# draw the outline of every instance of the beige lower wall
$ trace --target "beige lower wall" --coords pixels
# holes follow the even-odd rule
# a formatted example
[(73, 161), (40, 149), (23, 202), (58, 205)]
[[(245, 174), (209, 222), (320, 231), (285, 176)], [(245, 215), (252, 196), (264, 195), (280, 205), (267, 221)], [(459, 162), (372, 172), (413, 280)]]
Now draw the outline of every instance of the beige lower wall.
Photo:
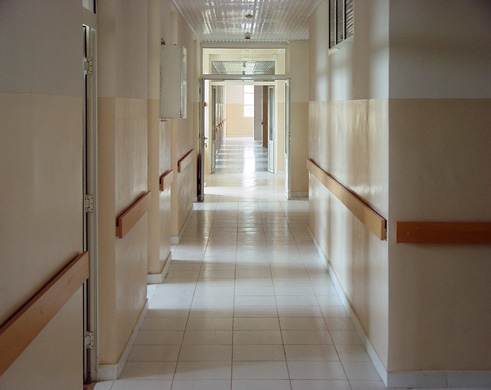
[(160, 177), (160, 118), (160, 100), (148, 100), (148, 181), (147, 186), (152, 195), (150, 202), (148, 214), (148, 274), (157, 274), (162, 271), (160, 255), (160, 246), (159, 242), (160, 238), (160, 185), (159, 181)]
[(196, 164), (196, 160), (187, 166), (184, 171), (178, 174), (178, 184), (177, 188), (179, 201), (178, 216), (178, 228), (180, 234), (192, 210), (193, 205), (193, 201), (196, 194), (195, 192)]
[(491, 99), (390, 99), (390, 219), (389, 223), (390, 289), (390, 371), (451, 370), (490, 370), (491, 321), (489, 306), (491, 299), (491, 269), (489, 245), (437, 245), (395, 244), (396, 221), (491, 221), (491, 183), (489, 179), (489, 170), (491, 166), (491, 116)]
[[(159, 267), (156, 268), (154, 273), (161, 273), (171, 252), (171, 242), (170, 244), (171, 230), (170, 224), (171, 218), (171, 189), (166, 189), (165, 191), (159, 193), (159, 208), (160, 216), (159, 221), (160, 225), (159, 256)], [(159, 141), (160, 145), (159, 159), (160, 163), (160, 176), (171, 169), (171, 127), (169, 121), (160, 121), (160, 137)], [(176, 180), (177, 172), (174, 168), (174, 181)]]
[(68, 301), (12, 365), (0, 378), (0, 390), (50, 390), (55, 389), (80, 390), (83, 386), (83, 312), (82, 287)]
[(146, 300), (147, 259), (148, 255), (148, 215), (144, 216), (123, 239), (116, 238), (116, 218), (147, 190), (147, 146), (148, 101), (143, 99), (99, 98), (99, 132), (98, 136), (99, 176), (99, 280), (105, 282), (99, 284), (99, 340), (101, 364), (113, 364), (117, 363), (129, 339)]
[(226, 136), (254, 136), (254, 117), (244, 117), (243, 108), (243, 104), (226, 104), (226, 109), (227, 117), (226, 119), (227, 123)]
[(281, 97), (283, 102), (277, 103), (275, 108), (277, 116), (276, 127), (275, 150), (275, 161), (276, 171), (285, 172), (285, 114), (284, 91), (284, 82), (278, 82), (282, 84), (281, 87), (276, 88), (277, 94), (277, 98), (281, 91), (282, 95)]
[(309, 126), (309, 103), (292, 102), (290, 105), (290, 136), (291, 182), (291, 191), (295, 193), (307, 193), (309, 188), (309, 176), (305, 164), (309, 151), (309, 146), (308, 142), (309, 138), (308, 132)]
[[(82, 198), (82, 181), (83, 131), (81, 122), (83, 105), (83, 98), (75, 96), (0, 92), (0, 119), (2, 136), (0, 143), (0, 173), (3, 189), (0, 194), (2, 207), (0, 222), (1, 269), (0, 274), (0, 323), (4, 323), (11, 315), (19, 309), (71, 260), (82, 251)], [(0, 378), (0, 389), (38, 389), (45, 390), (52, 389), (55, 381), (64, 389), (80, 389), (82, 384), (82, 302), (80, 290), (61, 310), (5, 373)]]
[(148, 187), (152, 194), (150, 209), (148, 215), (148, 274), (161, 274), (168, 258), (170, 253), (170, 189), (163, 192), (160, 191), (160, 177), (170, 169), (170, 128), (167, 121), (161, 121), (159, 113), (159, 100), (149, 100), (148, 157), (149, 170)]
[[(389, 270), (388, 257), (388, 245), (386, 241), (380, 241), (311, 175), (309, 187), (310, 207), (310, 227), (333, 269), (352, 308), (382, 363), (386, 368), (388, 363), (388, 342), (389, 308), (388, 281)], [(310, 155), (321, 167), (358, 194), (382, 215), (388, 217), (388, 124), (388, 100), (383, 100), (310, 102), (309, 129)]]

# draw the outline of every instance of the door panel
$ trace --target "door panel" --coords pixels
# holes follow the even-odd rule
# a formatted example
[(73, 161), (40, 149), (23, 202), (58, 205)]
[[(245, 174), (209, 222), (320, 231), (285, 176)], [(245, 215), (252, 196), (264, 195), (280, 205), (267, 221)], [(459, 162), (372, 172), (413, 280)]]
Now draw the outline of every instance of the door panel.
[(268, 171), (274, 174), (275, 170), (275, 132), (276, 132), (274, 119), (275, 113), (275, 98), (274, 87), (269, 87), (268, 96)]
[(216, 133), (218, 124), (217, 121), (218, 114), (217, 109), (218, 111), (217, 98), (217, 87), (212, 85), (211, 108), (212, 117), (211, 126), (211, 138), (210, 142), (211, 146), (211, 167), (210, 172), (214, 174), (216, 167)]
[(290, 131), (290, 93), (289, 82), (286, 82), (285, 85), (285, 195), (287, 199), (291, 199), (291, 174), (290, 143), (291, 138)]

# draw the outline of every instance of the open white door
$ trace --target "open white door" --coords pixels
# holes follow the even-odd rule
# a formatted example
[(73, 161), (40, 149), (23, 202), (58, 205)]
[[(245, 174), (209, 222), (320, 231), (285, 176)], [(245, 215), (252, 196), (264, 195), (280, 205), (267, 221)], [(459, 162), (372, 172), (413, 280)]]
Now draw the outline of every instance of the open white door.
[(274, 116), (275, 114), (275, 94), (274, 87), (270, 86), (268, 89), (268, 172), (275, 173), (275, 131), (276, 133)]
[(217, 107), (218, 109), (217, 100), (217, 87), (212, 85), (211, 108), (211, 112), (212, 118), (210, 130), (211, 130), (210, 144), (211, 148), (211, 153), (210, 157), (211, 163), (210, 173), (214, 173), (216, 166), (216, 133), (218, 124), (217, 121)]
[(291, 171), (290, 146), (290, 142), (291, 138), (290, 133), (290, 93), (289, 84), (288, 80), (285, 84), (285, 193), (286, 199), (291, 199)]
[(205, 104), (206, 80), (200, 79), (199, 97), (200, 105), (199, 115), (200, 119), (199, 136), (199, 149), (198, 164), (197, 187), (197, 194), (199, 203), (204, 201), (205, 173), (206, 149), (207, 145), (206, 143), (208, 130), (206, 124)]

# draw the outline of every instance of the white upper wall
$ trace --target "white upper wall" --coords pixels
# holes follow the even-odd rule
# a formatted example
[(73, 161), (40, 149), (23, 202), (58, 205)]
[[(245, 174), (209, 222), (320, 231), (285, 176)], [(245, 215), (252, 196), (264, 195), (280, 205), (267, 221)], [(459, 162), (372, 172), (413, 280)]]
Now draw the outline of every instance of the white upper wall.
[(309, 75), (308, 71), (309, 65), (309, 42), (290, 42), (290, 67), (291, 89), (291, 94), (290, 98), (292, 103), (299, 102), (309, 102)]
[(242, 83), (241, 85), (226, 85), (226, 99), (225, 103), (228, 104), (243, 104), (244, 102), (244, 91)]
[[(25, 1), (4, 0), (0, 2), (0, 91), (7, 92), (36, 93), (52, 95), (66, 95), (83, 96), (82, 34), (82, 25), (73, 23), (74, 20), (82, 20), (82, 2), (72, 0), (68, 1)], [(80, 44), (74, 45), (74, 38), (78, 35)]]
[(411, 0), (391, 0), (390, 5), (390, 98), (491, 98), (491, 3), (487, 0)]
[(329, 15), (327, 1), (323, 0), (311, 18), (310, 41), (315, 42), (310, 59), (311, 63), (310, 72), (311, 76), (310, 95), (310, 100), (322, 101), (333, 100), (379, 99), (388, 98), (389, 86), (389, 0), (354, 0), (354, 20), (355, 32), (353, 37), (342, 44), (338, 50), (328, 50), (329, 34)]

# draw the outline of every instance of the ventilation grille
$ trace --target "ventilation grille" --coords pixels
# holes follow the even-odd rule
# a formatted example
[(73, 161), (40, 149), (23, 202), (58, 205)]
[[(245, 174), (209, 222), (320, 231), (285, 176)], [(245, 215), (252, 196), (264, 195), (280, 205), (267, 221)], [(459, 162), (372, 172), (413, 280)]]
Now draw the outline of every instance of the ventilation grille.
[(212, 61), (212, 74), (229, 75), (275, 75), (275, 61)]

